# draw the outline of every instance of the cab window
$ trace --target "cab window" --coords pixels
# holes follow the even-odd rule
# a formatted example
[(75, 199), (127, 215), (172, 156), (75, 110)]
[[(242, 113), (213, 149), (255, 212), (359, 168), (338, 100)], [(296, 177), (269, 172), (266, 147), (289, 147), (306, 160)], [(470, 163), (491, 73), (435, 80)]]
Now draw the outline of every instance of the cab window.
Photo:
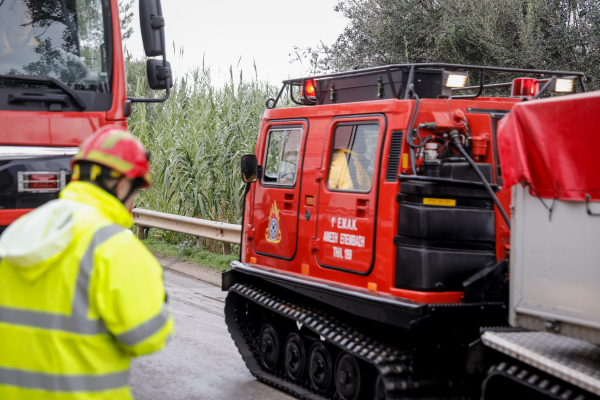
[(265, 171), (263, 175), (263, 183), (272, 185), (287, 186), (292, 186), (296, 183), (302, 136), (302, 129), (294, 129), (270, 130), (268, 136), (266, 158), (264, 163), (265, 167)]
[(328, 189), (333, 190), (367, 192), (371, 190), (375, 167), (376, 151), (379, 135), (379, 124), (348, 125), (344, 124), (336, 127), (332, 140), (328, 179)]

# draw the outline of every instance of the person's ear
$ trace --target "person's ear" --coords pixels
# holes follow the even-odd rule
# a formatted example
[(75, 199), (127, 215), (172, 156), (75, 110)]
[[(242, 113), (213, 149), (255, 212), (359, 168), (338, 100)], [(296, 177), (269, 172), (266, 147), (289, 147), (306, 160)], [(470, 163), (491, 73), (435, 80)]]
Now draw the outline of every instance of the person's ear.
[(116, 183), (114, 192), (117, 194), (117, 198), (122, 202), (126, 200), (125, 198), (130, 192), (131, 185), (131, 181), (127, 178), (123, 176), (123, 177), (119, 178)]

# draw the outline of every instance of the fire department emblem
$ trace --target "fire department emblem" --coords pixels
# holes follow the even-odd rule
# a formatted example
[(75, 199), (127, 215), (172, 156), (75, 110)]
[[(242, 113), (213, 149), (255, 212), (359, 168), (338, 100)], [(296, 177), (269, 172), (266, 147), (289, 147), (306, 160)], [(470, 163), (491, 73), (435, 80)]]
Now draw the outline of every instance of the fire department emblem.
[(280, 228), (280, 221), (279, 212), (277, 208), (276, 202), (275, 200), (272, 206), (269, 219), (269, 223), (268, 227), (266, 231), (266, 240), (271, 243), (280, 243), (282, 235)]

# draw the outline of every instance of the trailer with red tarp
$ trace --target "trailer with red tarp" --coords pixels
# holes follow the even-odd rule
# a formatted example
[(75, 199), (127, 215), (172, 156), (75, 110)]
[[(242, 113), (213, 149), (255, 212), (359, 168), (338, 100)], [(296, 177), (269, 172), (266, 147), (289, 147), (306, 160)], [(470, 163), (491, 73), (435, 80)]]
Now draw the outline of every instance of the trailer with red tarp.
[(513, 329), (485, 332), (481, 338), (486, 347), (502, 355), (494, 365), (485, 365), (490, 369), (484, 384), (484, 399), (510, 398), (515, 393), (533, 398), (579, 399), (600, 396), (600, 273), (600, 173), (597, 150), (600, 145), (599, 125), (600, 91), (518, 104), (500, 124), (498, 138), (503, 175), (507, 186), (512, 186), (512, 223), (511, 240), (509, 322)]

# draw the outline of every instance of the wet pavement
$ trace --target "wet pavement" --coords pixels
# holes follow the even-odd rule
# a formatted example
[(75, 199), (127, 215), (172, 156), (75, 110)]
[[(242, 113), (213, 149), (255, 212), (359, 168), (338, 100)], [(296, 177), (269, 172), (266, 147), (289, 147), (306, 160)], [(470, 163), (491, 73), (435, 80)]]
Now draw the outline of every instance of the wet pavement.
[(151, 400), (208, 399), (212, 400), (247, 399), (276, 400), (293, 399), (288, 396), (255, 380), (248, 371), (231, 338), (224, 320), (224, 301), (226, 293), (221, 291), (220, 287), (179, 274), (170, 270), (165, 270), (165, 283), (169, 298), (169, 305), (175, 320), (175, 337), (163, 351), (133, 360), (131, 370), (131, 382), (132, 392), (136, 400)]

